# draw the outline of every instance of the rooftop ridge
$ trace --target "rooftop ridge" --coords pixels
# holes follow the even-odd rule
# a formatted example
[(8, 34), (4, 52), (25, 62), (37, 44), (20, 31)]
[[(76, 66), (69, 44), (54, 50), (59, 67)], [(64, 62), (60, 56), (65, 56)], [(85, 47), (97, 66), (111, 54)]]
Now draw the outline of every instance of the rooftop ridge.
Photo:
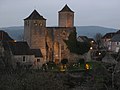
[(62, 10), (58, 12), (71, 12), (75, 13), (68, 7), (67, 3), (62, 9)]
[(26, 18), (23, 20), (47, 20), (45, 18), (38, 13), (36, 9), (34, 9), (34, 11)]

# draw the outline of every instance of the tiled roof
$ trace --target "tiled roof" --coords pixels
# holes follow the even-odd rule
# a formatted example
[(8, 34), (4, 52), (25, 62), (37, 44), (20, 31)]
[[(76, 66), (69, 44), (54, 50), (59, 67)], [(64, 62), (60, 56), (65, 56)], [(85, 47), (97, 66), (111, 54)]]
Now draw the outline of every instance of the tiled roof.
[(9, 47), (11, 50), (13, 55), (34, 55), (30, 49), (27, 43), (28, 42), (11, 42), (13, 43), (9, 43)]
[(7, 42), (5, 41), (9, 42), (10, 41), (14, 41), (8, 34), (8, 33), (2, 30), (0, 30), (0, 41), (2, 41)]
[(91, 41), (96, 41), (92, 38), (88, 38), (90, 42)]
[(96, 44), (96, 41), (92, 38), (88, 38), (89, 40), (89, 42), (94, 41), (94, 44)]
[(111, 38), (115, 35), (114, 31), (113, 33), (107, 33), (102, 37), (103, 39), (106, 38)]
[(120, 34), (120, 30), (119, 29), (116, 33), (116, 34)]
[(67, 3), (61, 11), (58, 12), (73, 12), (67, 5)]
[(43, 57), (43, 56), (40, 49), (31, 49), (32, 53), (36, 56), (34, 57)]
[(111, 41), (114, 42), (120, 42), (120, 34), (116, 34), (112, 37)]
[(89, 40), (87, 36), (80, 36), (77, 38), (79, 42), (79, 40), (82, 40), (84, 42), (88, 42)]
[(25, 20), (47, 20), (42, 16), (35, 10), (30, 14), (31, 15), (24, 19)]
[(30, 49), (30, 48), (27, 43), (28, 42), (24, 42), (20, 41), (21, 42), (3, 42), (3, 46), (5, 50), (11, 50), (12, 54), (15, 55), (35, 55), (35, 57), (43, 57), (41, 52), (40, 49)]

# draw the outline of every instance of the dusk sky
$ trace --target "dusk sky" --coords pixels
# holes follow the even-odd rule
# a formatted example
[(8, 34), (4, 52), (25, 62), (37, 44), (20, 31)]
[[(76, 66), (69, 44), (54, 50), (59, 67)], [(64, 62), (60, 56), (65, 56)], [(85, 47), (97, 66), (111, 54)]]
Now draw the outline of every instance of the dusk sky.
[(58, 24), (58, 11), (60, 11), (65, 5), (66, 3), (75, 13), (75, 26), (100, 26), (112, 28), (120, 29), (120, 0), (0, 0), (0, 27), (18, 26), (24, 26), (23, 19), (30, 15), (33, 10), (36, 9), (43, 17), (47, 19), (47, 26), (57, 26)]

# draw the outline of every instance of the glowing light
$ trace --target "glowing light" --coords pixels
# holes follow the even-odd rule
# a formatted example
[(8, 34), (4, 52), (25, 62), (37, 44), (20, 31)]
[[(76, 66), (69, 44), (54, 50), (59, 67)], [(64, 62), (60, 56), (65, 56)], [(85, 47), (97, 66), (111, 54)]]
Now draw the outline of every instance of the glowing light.
[(90, 47), (90, 50), (94, 49), (92, 48), (94, 47)]
[(94, 41), (90, 41), (93, 43), (94, 43)]
[(59, 55), (56, 54), (55, 56), (57, 57)]
[(60, 71), (63, 72), (65, 71), (65, 69), (63, 65), (60, 66)]
[(88, 64), (85, 65), (87, 70), (90, 69), (90, 65)]
[(101, 55), (100, 51), (99, 54), (100, 55)]
[(16, 40), (13, 41), (16, 42)]

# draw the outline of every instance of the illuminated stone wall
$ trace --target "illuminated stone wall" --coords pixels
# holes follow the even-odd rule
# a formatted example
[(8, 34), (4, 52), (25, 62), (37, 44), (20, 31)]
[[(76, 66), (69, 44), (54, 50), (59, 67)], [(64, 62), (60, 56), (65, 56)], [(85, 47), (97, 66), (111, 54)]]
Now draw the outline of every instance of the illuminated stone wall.
[(59, 27), (74, 27), (74, 13), (72, 12), (59, 12), (59, 17), (58, 15), (59, 19)]
[[(62, 27), (48, 27), (47, 30), (47, 36), (46, 34), (47, 38), (46, 40), (48, 47), (48, 52), (47, 50), (48, 54), (48, 60), (52, 60), (53, 58), (51, 57), (54, 57), (54, 61), (58, 63), (61, 62), (62, 59), (69, 59), (69, 53), (70, 53), (65, 42), (64, 41), (64, 40), (68, 40), (68, 37), (71, 32), (75, 30), (76, 32), (76, 28), (74, 27), (70, 28)], [(52, 53), (53, 51), (53, 55)]]
[(46, 58), (46, 44), (45, 46), (46, 42), (46, 35), (45, 37), (46, 33), (46, 21), (44, 20), (25, 20), (24, 25), (24, 41), (28, 41), (27, 42), (31, 49), (40, 49), (43, 55), (44, 61)]
[[(59, 26), (57, 27), (46, 27), (46, 19), (43, 19), (43, 17), (40, 17), (40, 16), (35, 10), (33, 15), (34, 16), (36, 13), (38, 17), (39, 16), (39, 18), (42, 18), (42, 20), (28, 20), (29, 16), (28, 18), (24, 20), (24, 41), (28, 41), (27, 42), (30, 47), (30, 48), (35, 49), (40, 49), (43, 55), (44, 59), (44, 61), (48, 61), (52, 60), (56, 62), (57, 63), (61, 62), (62, 59), (69, 59), (69, 53), (70, 53), (68, 49), (66, 44), (65, 44), (64, 40), (68, 40), (68, 37), (71, 32), (75, 30), (76, 32), (76, 28), (74, 26), (74, 12), (70, 10), (68, 6), (67, 5), (64, 7), (65, 9), (59, 12), (59, 20), (58, 20), (59, 22)], [(35, 17), (31, 17), (34, 18), (35, 18)]]
[(52, 61), (52, 60), (56, 62), (57, 63), (61, 62), (61, 60), (65, 58), (69, 59), (69, 51), (66, 44), (65, 44), (64, 40), (68, 40), (68, 37), (71, 32), (77, 29), (74, 27), (45, 27), (45, 25), (43, 26), (39, 26), (39, 24), (37, 23), (33, 23), (36, 21), (29, 21), (29, 25), (28, 26), (25, 24), (24, 38), (25, 42), (26, 40), (31, 49), (40, 49), (42, 53), (44, 61), (46, 62), (47, 61)]

